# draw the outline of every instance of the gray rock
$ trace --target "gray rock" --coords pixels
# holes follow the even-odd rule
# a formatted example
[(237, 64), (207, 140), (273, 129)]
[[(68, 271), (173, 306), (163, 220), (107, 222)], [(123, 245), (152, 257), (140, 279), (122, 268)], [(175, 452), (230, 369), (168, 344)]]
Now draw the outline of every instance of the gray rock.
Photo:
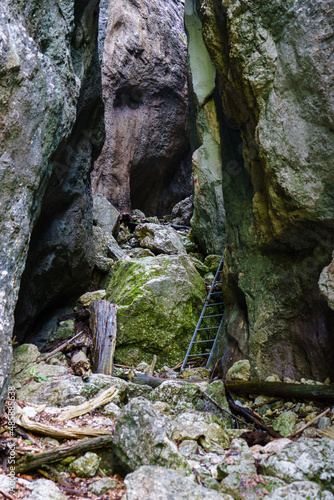
[(205, 450), (205, 451), (223, 454), (224, 450), (223, 448), (229, 446), (229, 439), (226, 433), (222, 428), (220, 424), (219, 419), (210, 413), (203, 413), (195, 411), (190, 411), (180, 414), (175, 418), (172, 424), (172, 439), (178, 442), (186, 440), (197, 440)]
[(0, 474), (0, 489), (6, 492), (6, 493), (10, 493), (14, 491), (15, 491), (16, 487), (16, 479), (17, 478), (13, 477), (8, 476), (10, 475)]
[(198, 367), (200, 368), (189, 368), (184, 370), (181, 375), (183, 379), (189, 379), (193, 378), (202, 379), (209, 379), (210, 377), (210, 370), (207, 369), (203, 367)]
[[(130, 212), (132, 208), (139, 209), (149, 215), (165, 213), (179, 200), (191, 194), (191, 166), (188, 141), (185, 134), (185, 112), (187, 103), (186, 46), (184, 38), (183, 1), (146, 0), (134, 3), (130, 0), (115, 0), (109, 15), (102, 67), (103, 81), (103, 95), (105, 106), (106, 141), (101, 155), (95, 163), (92, 179), (93, 192), (103, 194), (120, 212)], [(124, 12), (127, 12), (127, 20), (124, 24)]]
[(278, 476), (287, 482), (291, 483), (295, 481), (313, 481), (319, 484), (323, 488), (327, 488), (332, 492), (334, 489), (334, 441), (326, 438), (318, 439), (309, 439), (302, 437), (296, 442), (289, 444), (279, 453), (261, 461), (261, 469), (265, 474), (273, 476)]
[(322, 295), (324, 295), (327, 301), (329, 306), (332, 309), (334, 309), (334, 261), (333, 263), (334, 257), (334, 253), (332, 254), (333, 259), (330, 264), (323, 269), (320, 275), (318, 285), (319, 283), (319, 288)]
[(331, 419), (328, 417), (321, 417), (318, 421), (317, 425), (318, 429), (323, 430), (328, 429), (331, 425)]
[(242, 438), (237, 438), (232, 440), (230, 447), (233, 453), (228, 452), (228, 456), (217, 466), (217, 474), (219, 479), (223, 479), (229, 475), (235, 473), (239, 475), (245, 474), (248, 475), (256, 475), (256, 471), (255, 462), (254, 458), (247, 444)]
[(260, 476), (256, 474), (241, 474), (234, 472), (227, 476), (220, 484), (219, 491), (226, 494), (230, 494), (235, 500), (243, 500), (247, 497), (247, 500), (256, 500), (260, 498), (268, 498), (268, 492), (275, 491), (275, 489), (283, 486), (286, 484), (280, 479), (267, 476)]
[(68, 359), (64, 353), (60, 352), (51, 357), (47, 360), (46, 361), (47, 364), (52, 365), (63, 366), (67, 368), (69, 367), (69, 364)]
[[(20, 399), (33, 404), (46, 404), (50, 406), (62, 407), (70, 405), (78, 405), (84, 403), (87, 397), (87, 386), (80, 377), (72, 376), (66, 376), (64, 377), (57, 377), (49, 382), (38, 382), (32, 381), (18, 389), (17, 395)], [(60, 367), (51, 367), (54, 368), (62, 368)]]
[(95, 264), (98, 270), (104, 272), (108, 271), (115, 260), (119, 260), (126, 256), (125, 252), (118, 244), (115, 238), (111, 234), (107, 234), (99, 227), (95, 226), (93, 229), (94, 240), (95, 256)]
[(33, 488), (30, 494), (23, 500), (66, 500), (67, 496), (61, 492), (61, 491), (56, 485), (53, 481), (45, 479), (39, 479), (33, 482)]
[(51, 365), (44, 362), (38, 363), (32, 363), (26, 366), (25, 368), (12, 378), (13, 385), (21, 384), (27, 380), (33, 377), (37, 378), (37, 382), (41, 382), (45, 381), (50, 382), (53, 377), (57, 377), (64, 376), (69, 373), (68, 366), (56, 365)]
[(14, 377), (25, 369), (29, 365), (36, 361), (40, 354), (38, 349), (35, 345), (31, 344), (23, 344), (15, 349), (14, 348), (13, 355), (12, 377)]
[(116, 238), (119, 228), (119, 224), (120, 214), (116, 208), (103, 196), (98, 194), (93, 196), (93, 224), (101, 228), (106, 234), (111, 234)]
[(250, 379), (250, 364), (249, 360), (240, 360), (236, 362), (235, 362), (231, 368), (228, 371), (226, 375), (226, 379), (229, 380), (249, 381)]
[(270, 494), (265, 497), (269, 500), (281, 500), (285, 499), (294, 500), (333, 500), (334, 496), (331, 492), (327, 491), (322, 491), (318, 484), (308, 481), (298, 481), (285, 486), (280, 487), (276, 489)]
[(194, 440), (193, 440), (186, 439), (181, 442), (179, 446), (179, 450), (182, 455), (187, 458), (196, 453), (196, 452), (198, 448), (198, 443)]
[(119, 418), (119, 417), (121, 413), (121, 409), (115, 403), (111, 402), (104, 406), (104, 407), (102, 411), (105, 416), (115, 419)]
[(69, 467), (69, 471), (75, 473), (79, 477), (89, 478), (95, 476), (98, 470), (101, 460), (99, 456), (94, 453), (90, 452), (86, 452), (84, 456), (78, 458), (72, 462)]
[(144, 224), (139, 224), (136, 228), (134, 235), (139, 241), (141, 246), (149, 249), (154, 253), (158, 254), (162, 253), (167, 254), (185, 254), (186, 252), (182, 239), (177, 232), (171, 226), (164, 226), (157, 224), (148, 223)]
[(163, 413), (167, 415), (170, 415), (172, 410), (171, 409), (170, 405), (168, 403), (159, 401), (157, 401), (153, 404), (155, 408), (156, 408)]
[(179, 225), (183, 225), (190, 226), (190, 221), (193, 214), (193, 197), (189, 196), (175, 205), (172, 210), (171, 214), (171, 218), (173, 223)]
[(196, 407), (201, 396), (200, 388), (206, 389), (208, 382), (198, 383), (191, 383), (169, 380), (164, 382), (152, 392), (152, 401), (160, 401), (168, 403), (171, 407), (179, 412)]
[(118, 482), (113, 479), (107, 477), (102, 479), (101, 479), (89, 485), (87, 489), (89, 492), (94, 494), (98, 496), (100, 496), (105, 493), (109, 490), (113, 490), (117, 488), (117, 483)]
[(123, 408), (122, 413), (117, 422), (113, 442), (113, 448), (115, 452), (128, 471), (132, 471), (143, 465), (159, 465), (168, 467), (184, 472), (191, 472), (185, 459), (179, 452), (176, 446), (168, 436), (168, 421), (167, 417), (160, 413), (153, 405), (143, 398), (136, 398)]
[(230, 495), (219, 494), (218, 492), (202, 487), (195, 483), (193, 479), (182, 476), (173, 470), (161, 467), (153, 467), (143, 466), (131, 474), (127, 475), (125, 479), (126, 491), (125, 500), (152, 500), (152, 498), (163, 500), (190, 500), (233, 500)]

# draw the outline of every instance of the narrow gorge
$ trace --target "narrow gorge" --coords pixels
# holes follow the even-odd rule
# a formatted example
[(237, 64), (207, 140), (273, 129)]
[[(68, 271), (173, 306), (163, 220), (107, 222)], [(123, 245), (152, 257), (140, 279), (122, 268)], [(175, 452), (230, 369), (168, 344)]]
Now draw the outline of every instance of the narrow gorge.
[[(16, 425), (45, 404), (49, 408), (65, 408), (90, 402), (115, 386), (114, 401), (88, 414), (94, 428), (106, 428), (113, 438), (112, 450), (98, 456), (94, 474), (79, 472), (69, 462), (57, 471), (69, 478), (113, 476), (115, 493), (94, 493), (95, 482), (83, 485), (88, 498), (144, 500), (187, 498), (334, 498), (333, 400), (233, 395), (240, 405), (259, 413), (283, 446), (254, 441), (253, 449), (245, 431), (255, 431), (243, 422), (240, 430), (233, 414), (224, 380), (261, 383), (304, 384), (330, 391), (334, 384), (334, 5), (331, 0), (2, 0), (0, 5), (0, 407), (8, 415), (8, 394), (15, 389), (19, 416)], [(117, 325), (106, 320), (105, 346), (115, 333), (112, 373), (96, 369), (94, 325), (99, 304), (116, 304)], [(36, 492), (19, 482), (16, 485), (22, 495), (13, 498), (46, 498), (38, 482), (52, 479), (62, 490), (54, 490), (50, 498), (82, 498), (66, 491), (76, 488), (74, 482), (63, 483), (48, 468), (47, 479), (36, 479)], [(193, 353), (194, 360), (185, 371), (179, 370), (196, 327), (200, 330)], [(298, 456), (309, 452), (325, 475), (305, 467), (298, 468)], [(203, 306), (215, 292), (207, 328), (199, 328)], [(212, 331), (218, 331), (210, 372), (201, 361), (210, 355)], [(79, 340), (49, 359), (48, 354), (80, 333)], [(6, 465), (0, 473), (0, 492), (6, 491)], [(221, 257), (225, 260), (216, 284), (212, 285)], [(222, 316), (220, 304), (224, 303), (224, 318), (219, 328), (213, 318)], [(297, 470), (288, 472), (282, 464), (291, 460)], [(315, 424), (303, 432), (302, 427), (315, 418)]]

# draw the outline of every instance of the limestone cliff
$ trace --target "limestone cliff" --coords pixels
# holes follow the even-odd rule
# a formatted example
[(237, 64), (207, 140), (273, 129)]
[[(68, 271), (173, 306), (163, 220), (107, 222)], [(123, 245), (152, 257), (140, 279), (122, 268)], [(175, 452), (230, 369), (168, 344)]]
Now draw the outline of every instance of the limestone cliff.
[(333, 248), (334, 200), (334, 99), (333, 86), (334, 4), (329, 0), (277, 0), (270, 2), (258, 0), (206, 0), (200, 5), (204, 40), (218, 75), (220, 98), (217, 108), (220, 122), (224, 195), (226, 215), (225, 288), (227, 320), (223, 347), (225, 369), (238, 358), (249, 356), (254, 376), (263, 377), (272, 373), (293, 378), (304, 376), (320, 379), (334, 376), (334, 314), (319, 291), (318, 280), (322, 269), (329, 264)]
[(185, 24), (188, 41), (188, 63), (190, 99), (188, 132), (193, 152), (192, 159), (194, 182), (194, 213), (191, 223), (192, 228), (197, 239), (206, 253), (220, 254), (224, 251), (225, 229), (225, 216), (222, 183), (222, 164), (220, 142), (219, 124), (215, 105), (216, 83), (216, 71), (203, 40), (201, 19), (199, 14), (200, 4), (190, 0), (186, 0), (185, 7)]
[[(90, 217), (89, 171), (93, 151), (98, 148), (98, 139), (92, 137), (87, 122), (92, 123), (100, 101), (97, 81), (93, 71), (95, 54), (97, 21), (97, 0), (66, 1), (48, 0), (27, 2), (3, 0), (0, 6), (0, 160), (1, 184), (0, 225), (1, 238), (0, 261), (0, 329), (1, 333), (0, 372), (1, 401), (6, 392), (11, 362), (11, 338), (14, 320), (14, 313), (22, 276), (28, 256), (28, 265), (24, 288), (25, 310), (21, 319), (30, 321), (46, 305), (58, 300), (69, 286), (73, 290), (84, 287), (91, 271), (90, 256), (92, 249), (91, 225), (88, 221)], [(79, 116), (79, 125), (74, 126)]]
[(191, 169), (189, 145), (185, 132), (185, 114), (187, 103), (187, 77), (185, 64), (186, 52), (186, 43), (183, 22), (183, 0), (157, 1), (117, 0), (110, 3), (105, 37), (102, 70), (103, 92), (105, 108), (106, 139), (101, 155), (95, 164), (92, 180), (94, 192), (102, 194), (121, 211), (129, 211), (133, 208), (139, 208), (149, 215), (164, 214), (177, 202), (191, 194)]

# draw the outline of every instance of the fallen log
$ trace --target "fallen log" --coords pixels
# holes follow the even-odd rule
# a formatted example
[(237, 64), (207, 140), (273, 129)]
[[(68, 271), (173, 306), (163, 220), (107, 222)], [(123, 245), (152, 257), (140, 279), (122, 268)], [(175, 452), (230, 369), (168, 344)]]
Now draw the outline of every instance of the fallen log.
[(73, 445), (68, 445), (60, 446), (53, 450), (34, 454), (29, 454), (22, 459), (19, 460), (16, 464), (16, 473), (22, 473), (45, 466), (45, 465), (59, 461), (69, 456), (76, 455), (97, 449), (108, 446), (112, 443), (112, 438), (109, 434), (105, 436), (99, 437), (82, 441)]
[(101, 300), (94, 301), (89, 305), (91, 314), (90, 319), (90, 326), (92, 333), (93, 348), (92, 349), (92, 364), (93, 372), (109, 375), (113, 375), (113, 360), (116, 344), (117, 322), (117, 307), (115, 304), (111, 304), (108, 300)]
[(246, 382), (224, 381), (226, 389), (230, 392), (235, 394), (256, 395), (260, 395), (277, 397), (277, 396), (283, 399), (295, 398), (299, 399), (316, 400), (330, 401), (334, 400), (334, 387), (330, 385), (309, 385), (278, 382)]

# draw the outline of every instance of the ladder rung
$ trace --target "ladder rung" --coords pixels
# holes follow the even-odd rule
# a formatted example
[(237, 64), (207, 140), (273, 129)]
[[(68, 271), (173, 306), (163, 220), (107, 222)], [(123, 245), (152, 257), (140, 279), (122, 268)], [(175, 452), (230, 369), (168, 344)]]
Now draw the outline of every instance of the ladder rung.
[(215, 327), (210, 327), (200, 328), (196, 331), (208, 330), (213, 329), (217, 329), (220, 327), (218, 326), (213, 326)]
[(205, 343), (210, 342), (214, 342), (215, 340), (216, 339), (212, 339), (208, 340), (204, 340), (198, 341), (193, 342), (193, 344)]
[(208, 356), (211, 354), (209, 353), (203, 353), (201, 354), (196, 354), (188, 355), (188, 359), (190, 357), (197, 357)]
[(224, 303), (222, 302), (219, 303), (207, 304), (206, 307), (218, 306), (219, 305), (224, 305)]
[(222, 313), (220, 314), (216, 314), (207, 316), (203, 316), (202, 319), (204, 319), (223, 316), (225, 315)]
[(218, 291), (216, 292), (212, 292), (211, 291), (210, 296), (218, 294), (222, 294), (222, 291)]
[(216, 284), (221, 284), (224, 282), (220, 281), (216, 281), (212, 283)]

